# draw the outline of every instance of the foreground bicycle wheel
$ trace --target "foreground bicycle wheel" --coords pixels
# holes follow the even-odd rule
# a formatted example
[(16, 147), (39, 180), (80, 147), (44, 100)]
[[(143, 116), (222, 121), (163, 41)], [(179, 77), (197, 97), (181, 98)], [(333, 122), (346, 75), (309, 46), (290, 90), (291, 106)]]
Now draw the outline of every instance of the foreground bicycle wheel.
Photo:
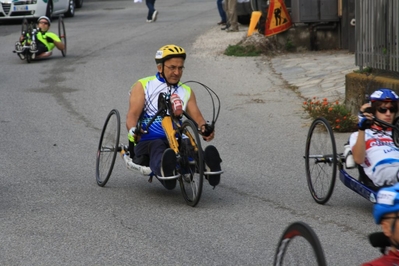
[(287, 227), (280, 239), (277, 248), (274, 259), (273, 266), (290, 265), (304, 265), (308, 266), (313, 265), (324, 266), (326, 265), (326, 261), (322, 247), (317, 236), (311, 227), (305, 223), (301, 222), (295, 222)]
[(201, 197), (204, 174), (204, 162), (202, 149), (199, 135), (197, 131), (197, 128), (191, 120), (187, 120), (182, 123), (181, 133), (179, 137), (180, 142), (179, 145), (179, 151), (180, 157), (178, 161), (178, 168), (180, 176), (179, 181), (183, 196), (187, 204), (193, 207), (197, 205)]
[(119, 143), (120, 133), (120, 115), (117, 109), (113, 109), (108, 115), (104, 124), (101, 135), (99, 143), (97, 152), (96, 167), (96, 176), (97, 184), (102, 187), (107, 183), (109, 179), (113, 169), (118, 151), (120, 151)]
[(317, 203), (322, 204), (326, 203), (331, 196), (334, 188), (336, 175), (337, 163), (336, 145), (332, 129), (328, 122), (325, 118), (317, 118), (312, 124), (309, 130), (306, 142), (305, 160), (306, 168), (307, 181), (309, 189), (313, 198)]
[(60, 16), (58, 19), (58, 29), (59, 37), (61, 41), (64, 45), (64, 48), (61, 52), (64, 58), (66, 55), (67, 49), (67, 45), (66, 34), (64, 22), (62, 17)]

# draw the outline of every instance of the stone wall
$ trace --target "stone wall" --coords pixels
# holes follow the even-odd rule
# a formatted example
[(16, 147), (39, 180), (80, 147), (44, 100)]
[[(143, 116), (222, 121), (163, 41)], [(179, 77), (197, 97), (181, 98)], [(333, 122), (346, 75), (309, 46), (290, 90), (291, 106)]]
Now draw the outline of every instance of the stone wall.
[(392, 73), (385, 72), (381, 73), (350, 73), (345, 76), (346, 85), (345, 92), (345, 103), (346, 107), (350, 109), (354, 115), (358, 113), (360, 106), (366, 102), (365, 96), (366, 94), (370, 95), (374, 91), (379, 88), (389, 88), (395, 91), (399, 96), (399, 73)]

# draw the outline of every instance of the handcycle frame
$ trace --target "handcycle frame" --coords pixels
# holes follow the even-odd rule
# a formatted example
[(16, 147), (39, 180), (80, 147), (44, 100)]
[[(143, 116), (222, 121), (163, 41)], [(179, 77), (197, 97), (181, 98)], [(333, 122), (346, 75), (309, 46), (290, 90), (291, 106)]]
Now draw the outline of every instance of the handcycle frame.
[[(224, 171), (210, 172), (204, 171), (205, 165), (203, 151), (199, 134), (200, 130), (196, 123), (185, 110), (180, 118), (174, 117), (170, 97), (170, 93), (166, 94), (161, 93), (158, 102), (158, 111), (148, 123), (146, 129), (142, 130), (139, 122), (135, 132), (137, 134), (147, 133), (151, 125), (159, 115), (162, 119), (162, 126), (167, 137), (171, 149), (173, 149), (176, 155), (177, 164), (175, 168), (176, 175), (169, 177), (156, 177), (165, 182), (169, 180), (178, 179), (182, 194), (187, 204), (193, 207), (197, 205), (201, 197), (204, 175), (220, 175)], [(124, 160), (125, 164), (128, 169), (149, 177), (149, 181), (151, 184), (154, 174), (149, 167), (135, 164), (132, 159), (129, 152), (129, 146), (119, 142), (120, 136), (120, 115), (118, 110), (112, 109), (106, 119), (103, 127), (97, 151), (96, 170), (96, 180), (98, 185), (102, 187), (105, 186), (109, 179), (113, 169), (117, 153), (119, 153)], [(220, 111), (220, 102), (219, 98), (215, 92), (205, 85), (196, 81), (188, 81), (183, 84), (196, 83), (204, 87), (208, 92), (212, 100), (213, 108), (213, 117), (212, 121), (208, 126), (212, 132)], [(114, 122), (114, 128), (110, 131), (108, 125)], [(214, 97), (216, 97), (218, 107), (215, 111), (215, 104)]]
[[(17, 42), (17, 45), (22, 45), (13, 52), (15, 53), (24, 55), (27, 62), (29, 63), (36, 58), (37, 49), (37, 45), (36, 34), (38, 31), (37, 24), (32, 22), (28, 23), (28, 19), (24, 18), (22, 23), (21, 30), (21, 34), (24, 38), (22, 42)], [(58, 16), (58, 35), (60, 39), (64, 44), (64, 48), (61, 52), (63, 57), (67, 56), (66, 55), (67, 49), (67, 44), (65, 26), (62, 16)], [(23, 61), (25, 59), (19, 58)]]
[[(325, 204), (330, 198), (334, 189), (337, 165), (339, 172), (339, 177), (342, 183), (347, 187), (369, 201), (375, 203), (377, 194), (379, 188), (375, 186), (365, 175), (360, 174), (358, 179), (350, 175), (346, 170), (346, 161), (350, 150), (349, 146), (343, 153), (337, 153), (335, 140), (332, 128), (325, 118), (319, 117), (313, 121), (309, 129), (306, 142), (305, 159), (306, 171), (308, 187), (313, 198), (318, 204)], [(392, 136), (395, 146), (399, 147), (399, 117), (394, 119), (393, 124), (390, 124), (374, 117), (374, 121), (386, 127), (392, 128)], [(312, 145), (312, 141), (314, 142), (318, 140), (320, 144)], [(361, 173), (363, 169), (356, 165)]]

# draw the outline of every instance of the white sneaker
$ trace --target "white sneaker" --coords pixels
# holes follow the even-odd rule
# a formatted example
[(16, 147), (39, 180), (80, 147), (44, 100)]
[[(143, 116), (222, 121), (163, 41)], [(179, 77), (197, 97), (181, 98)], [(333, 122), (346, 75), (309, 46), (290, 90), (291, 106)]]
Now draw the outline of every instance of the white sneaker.
[(345, 165), (347, 169), (351, 169), (356, 167), (356, 163), (355, 162), (349, 145), (345, 145), (344, 155), (345, 161)]
[(156, 9), (153, 13), (152, 17), (152, 21), (155, 22), (157, 18), (158, 12)]
[(147, 24), (148, 23), (154, 22), (151, 20), (146, 20)]

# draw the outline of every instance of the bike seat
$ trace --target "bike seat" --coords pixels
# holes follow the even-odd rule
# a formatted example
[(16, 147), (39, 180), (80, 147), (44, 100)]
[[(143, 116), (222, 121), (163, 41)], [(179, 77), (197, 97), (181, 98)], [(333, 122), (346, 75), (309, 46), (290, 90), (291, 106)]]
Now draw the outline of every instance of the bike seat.
[(361, 165), (356, 165), (358, 166), (359, 176), (359, 181), (362, 183), (366, 186), (375, 191), (378, 191), (381, 187), (376, 186), (370, 178), (365, 174), (364, 169)]

